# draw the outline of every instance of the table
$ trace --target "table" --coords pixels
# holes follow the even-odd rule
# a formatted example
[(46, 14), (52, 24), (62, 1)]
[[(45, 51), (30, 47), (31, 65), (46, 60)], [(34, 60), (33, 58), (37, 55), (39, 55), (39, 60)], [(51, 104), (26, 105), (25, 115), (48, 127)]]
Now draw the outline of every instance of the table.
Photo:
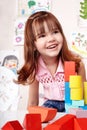
[[(22, 126), (22, 124), (25, 116), (28, 112), (25, 110), (20, 110), (16, 111), (8, 111), (0, 112), (0, 129), (7, 121), (18, 120), (19, 121)], [(48, 123), (49, 124), (53, 122), (66, 114), (67, 113), (63, 113), (57, 112), (57, 113), (54, 119), (50, 121), (47, 123), (42, 123), (42, 128), (46, 127)]]

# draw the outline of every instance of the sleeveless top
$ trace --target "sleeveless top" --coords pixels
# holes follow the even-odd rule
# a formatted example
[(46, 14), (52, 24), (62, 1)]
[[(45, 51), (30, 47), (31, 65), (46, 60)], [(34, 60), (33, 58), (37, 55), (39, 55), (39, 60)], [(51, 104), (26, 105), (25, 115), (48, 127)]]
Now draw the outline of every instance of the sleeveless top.
[(64, 83), (65, 85), (64, 76), (64, 70), (63, 65), (60, 57), (59, 62), (55, 75), (54, 73), (54, 75), (53, 77), (47, 68), (44, 62), (40, 56), (38, 63), (38, 70), (36, 74), (36, 80), (40, 82), (43, 86), (44, 88), (44, 97), (45, 99), (54, 100), (64, 100), (64, 88), (65, 90)]

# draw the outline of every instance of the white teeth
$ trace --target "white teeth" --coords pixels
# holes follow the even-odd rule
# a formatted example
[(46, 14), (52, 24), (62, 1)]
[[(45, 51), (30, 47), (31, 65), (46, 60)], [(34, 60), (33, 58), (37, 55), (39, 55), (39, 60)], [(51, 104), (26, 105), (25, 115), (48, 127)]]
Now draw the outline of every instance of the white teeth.
[(50, 49), (54, 48), (58, 45), (55, 44), (53, 45), (51, 45), (46, 48)]

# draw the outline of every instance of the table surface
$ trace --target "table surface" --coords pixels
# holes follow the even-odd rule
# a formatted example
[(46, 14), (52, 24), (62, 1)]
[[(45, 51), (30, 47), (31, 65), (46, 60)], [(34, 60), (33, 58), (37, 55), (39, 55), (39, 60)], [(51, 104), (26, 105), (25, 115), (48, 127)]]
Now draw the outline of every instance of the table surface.
[[(8, 121), (17, 120), (20, 122), (21, 125), (23, 124), (23, 121), (25, 116), (28, 112), (25, 111), (25, 110), (22, 110), (22, 111), (19, 110), (19, 111), (5, 111), (5, 112), (0, 112), (0, 129), (4, 124), (7, 123)], [(60, 112), (57, 112), (56, 116), (54, 117), (54, 119), (46, 123), (42, 123), (42, 128), (43, 128), (47, 126), (47, 124), (49, 124), (55, 121), (67, 113), (60, 113)], [(1, 129), (0, 130), (1, 130)]]

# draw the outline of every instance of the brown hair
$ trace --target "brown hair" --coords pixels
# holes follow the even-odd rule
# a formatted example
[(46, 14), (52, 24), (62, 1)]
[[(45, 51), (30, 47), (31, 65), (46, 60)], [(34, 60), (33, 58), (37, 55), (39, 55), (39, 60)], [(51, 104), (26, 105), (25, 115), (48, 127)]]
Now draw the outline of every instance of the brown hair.
[(67, 42), (61, 26), (61, 25), (58, 20), (52, 13), (44, 11), (41, 11), (31, 15), (27, 21), (25, 25), (24, 40), (24, 56), (25, 62), (22, 68), (19, 70), (18, 75), (18, 83), (25, 84), (26, 82), (27, 84), (28, 78), (31, 83), (34, 81), (36, 72), (38, 68), (38, 59), (40, 55), (38, 51), (36, 50), (35, 49), (34, 42), (36, 37), (35, 36), (35, 32), (34, 28), (36, 29), (38, 33), (43, 33), (45, 31), (44, 28), (44, 23), (45, 21), (50, 31), (54, 28), (57, 28), (61, 33), (63, 37), (63, 46), (58, 57), (60, 56), (62, 60), (63, 64), (65, 60), (66, 61), (75, 61), (76, 65), (76, 71), (78, 71), (79, 64), (80, 60), (80, 58), (79, 58), (71, 52), (68, 48)]

